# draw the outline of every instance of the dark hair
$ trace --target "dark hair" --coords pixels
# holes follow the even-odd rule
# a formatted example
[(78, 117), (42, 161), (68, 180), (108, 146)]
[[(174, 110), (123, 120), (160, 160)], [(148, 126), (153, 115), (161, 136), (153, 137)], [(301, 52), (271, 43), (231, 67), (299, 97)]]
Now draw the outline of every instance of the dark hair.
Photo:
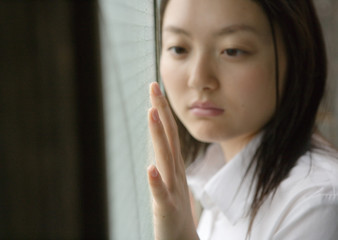
[[(255, 217), (262, 204), (269, 196), (274, 194), (280, 184), (288, 175), (300, 156), (313, 148), (311, 137), (315, 129), (315, 122), (318, 109), (324, 94), (327, 74), (327, 64), (325, 47), (321, 28), (312, 0), (251, 0), (260, 5), (270, 21), (271, 29), (275, 47), (276, 63), (276, 82), (277, 104), (275, 113), (271, 119), (262, 129), (262, 140), (247, 170), (253, 168), (256, 184), (250, 213), (251, 219), (248, 232), (250, 232)], [(183, 157), (188, 160), (193, 160), (199, 152), (205, 150), (207, 144), (196, 141), (177, 119), (181, 141)], [(280, 31), (285, 48), (287, 60), (287, 69), (281, 98), (278, 97), (278, 61), (275, 31), (276, 26)], [(163, 16), (168, 0), (163, 0), (161, 4), (160, 11), (161, 16), (160, 27), (162, 26)]]

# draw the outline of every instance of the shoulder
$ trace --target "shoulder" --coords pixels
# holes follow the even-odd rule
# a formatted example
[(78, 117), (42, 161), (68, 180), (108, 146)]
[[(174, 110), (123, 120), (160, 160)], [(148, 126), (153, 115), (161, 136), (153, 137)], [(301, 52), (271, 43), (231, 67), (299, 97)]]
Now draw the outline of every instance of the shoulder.
[(275, 194), (286, 203), (289, 207), (302, 204), (313, 201), (314, 205), (316, 201), (320, 202), (329, 201), (333, 204), (338, 204), (338, 154), (336, 151), (322, 148), (317, 148), (307, 152), (303, 156), (298, 159), (297, 163), (290, 172), (288, 177), (282, 181)]
[(321, 196), (325, 198), (329, 196), (336, 199), (338, 202), (338, 156), (337, 152), (323, 149), (313, 149), (302, 156), (297, 162), (296, 166), (291, 171), (288, 177), (281, 183), (280, 188), (283, 194), (289, 195), (289, 198), (293, 196), (298, 198), (301, 196), (309, 198), (316, 196), (317, 197)]
[(321, 239), (323, 235), (325, 239), (337, 239), (338, 229), (338, 160), (337, 153), (333, 151), (319, 150), (314, 150), (307, 153), (298, 160), (297, 165), (293, 168), (288, 177), (282, 182), (273, 199), (273, 206), (278, 208), (279, 223), (275, 233), (276, 239)]
[[(296, 181), (304, 187), (307, 188), (319, 187), (332, 190), (337, 189), (338, 185), (338, 153), (332, 150), (324, 149), (313, 149), (301, 157), (298, 161), (296, 165), (291, 171), (289, 177), (291, 181)], [(337, 190), (332, 192), (338, 194)], [(299, 184), (295, 183), (296, 187)]]

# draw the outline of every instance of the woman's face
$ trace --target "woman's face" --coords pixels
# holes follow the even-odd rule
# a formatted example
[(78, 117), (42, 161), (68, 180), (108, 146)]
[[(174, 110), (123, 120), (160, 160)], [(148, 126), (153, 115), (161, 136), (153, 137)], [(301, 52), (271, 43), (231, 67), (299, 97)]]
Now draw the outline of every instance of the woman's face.
[[(269, 22), (260, 6), (249, 0), (170, 0), (167, 6), (163, 20), (162, 33), (162, 47), (160, 69), (161, 75), (168, 98), (175, 113), (188, 130), (192, 136), (201, 141), (208, 142), (221, 142), (240, 137), (253, 136), (268, 122), (274, 113), (276, 102), (275, 69), (275, 57), (273, 40)], [(286, 66), (284, 47), (277, 31), (277, 40), (280, 68), (280, 80), (284, 78)]]

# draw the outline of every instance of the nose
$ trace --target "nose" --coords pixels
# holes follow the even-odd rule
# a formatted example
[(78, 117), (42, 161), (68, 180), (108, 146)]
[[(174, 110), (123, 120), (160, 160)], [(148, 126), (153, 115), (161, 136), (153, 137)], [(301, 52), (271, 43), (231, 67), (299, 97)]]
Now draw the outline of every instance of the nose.
[(205, 91), (212, 90), (216, 89), (218, 87), (219, 83), (216, 76), (215, 65), (214, 67), (212, 56), (210, 56), (206, 53), (201, 53), (197, 56), (194, 56), (194, 58), (192, 58), (191, 63), (188, 82), (188, 86), (190, 87), (201, 91), (201, 90)]

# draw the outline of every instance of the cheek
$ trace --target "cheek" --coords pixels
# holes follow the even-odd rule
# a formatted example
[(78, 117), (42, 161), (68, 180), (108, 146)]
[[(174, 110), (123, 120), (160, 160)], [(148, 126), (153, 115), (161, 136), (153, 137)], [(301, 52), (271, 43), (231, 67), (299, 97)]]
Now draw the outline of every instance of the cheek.
[(249, 99), (253, 100), (256, 99), (261, 101), (265, 99), (269, 99), (275, 96), (275, 82), (273, 78), (272, 79), (272, 74), (266, 69), (262, 69), (256, 68), (244, 73), (243, 79), (244, 80), (239, 82), (239, 87), (243, 90), (241, 91), (243, 95), (242, 97), (245, 99)]
[(183, 73), (181, 69), (178, 69), (176, 65), (171, 62), (170, 60), (162, 59), (161, 58), (160, 67), (160, 73), (163, 84), (164, 85), (165, 93), (172, 108), (176, 115), (180, 118), (183, 108), (182, 103), (184, 102), (182, 98), (185, 96), (184, 77), (184, 71)]
[(172, 61), (169, 60), (165, 58), (161, 58), (160, 67), (160, 74), (167, 94), (170, 100), (174, 100), (175, 96), (180, 94), (180, 92), (184, 91), (185, 79), (185, 73), (181, 66), (179, 69), (176, 64)]
[(270, 67), (253, 66), (237, 72), (236, 77), (234, 76), (235, 81), (232, 82), (231, 93), (233, 97), (233, 101), (238, 103), (237, 107), (239, 111), (241, 111), (243, 115), (251, 114), (249, 115), (258, 115), (256, 116), (251, 116), (257, 118), (264, 117), (262, 118), (270, 117), (274, 111), (275, 105), (275, 81), (272, 73)]

